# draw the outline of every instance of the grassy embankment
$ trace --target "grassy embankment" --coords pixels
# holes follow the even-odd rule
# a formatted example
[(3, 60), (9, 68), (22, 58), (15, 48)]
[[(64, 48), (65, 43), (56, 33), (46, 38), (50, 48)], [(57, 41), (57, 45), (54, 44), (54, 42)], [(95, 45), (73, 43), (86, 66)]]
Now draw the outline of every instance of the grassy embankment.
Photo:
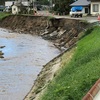
[(0, 20), (5, 17), (11, 15), (8, 13), (0, 12)]
[[(98, 26), (97, 26), (93, 28), (93, 30), (88, 31), (84, 34), (87, 34), (89, 35), (87, 35), (78, 42), (76, 49), (74, 52), (73, 58), (72, 58), (70, 62), (63, 67), (60, 72), (55, 78), (49, 85), (43, 96), (40, 98), (43, 100), (81, 100), (83, 96), (87, 93), (92, 86), (100, 77), (100, 27)], [(90, 34), (87, 33), (92, 33)]]

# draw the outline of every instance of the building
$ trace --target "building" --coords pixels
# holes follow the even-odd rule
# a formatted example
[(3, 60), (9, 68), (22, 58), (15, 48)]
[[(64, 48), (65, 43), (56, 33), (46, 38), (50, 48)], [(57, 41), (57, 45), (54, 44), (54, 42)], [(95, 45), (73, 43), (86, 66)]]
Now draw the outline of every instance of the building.
[(3, 12), (5, 8), (3, 5), (0, 5), (0, 12)]
[(99, 14), (100, 14), (100, 0), (91, 0), (91, 15), (96, 16)]
[(22, 1), (19, 0), (15, 2), (14, 3), (12, 6), (12, 14), (17, 14), (21, 13), (24, 14), (29, 13), (32, 7), (31, 4), (31, 2), (27, 0), (20, 0)]
[(15, 3), (12, 7), (12, 14), (18, 14), (21, 10), (21, 8), (19, 7), (23, 6), (19, 3)]
[(86, 15), (90, 14), (90, 7), (91, 1), (89, 0), (80, 0), (76, 1), (69, 6), (73, 6), (72, 7), (78, 6), (82, 6), (83, 8), (83, 9), (82, 11), (84, 15)]
[(9, 7), (8, 8), (12, 6), (15, 1), (5, 1), (5, 7)]
[(29, 6), (30, 2), (27, 0), (20, 0), (16, 1), (5, 1), (5, 5), (6, 7), (10, 7), (17, 2), (20, 3), (21, 3), (25, 6)]
[(4, 11), (7, 12), (11, 12), (11, 8), (15, 1), (5, 1), (5, 7)]

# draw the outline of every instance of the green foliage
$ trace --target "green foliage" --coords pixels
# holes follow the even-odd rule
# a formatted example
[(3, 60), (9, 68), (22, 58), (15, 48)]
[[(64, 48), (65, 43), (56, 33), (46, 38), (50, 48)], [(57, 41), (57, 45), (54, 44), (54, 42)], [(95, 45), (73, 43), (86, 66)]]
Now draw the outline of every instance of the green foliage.
[(53, 2), (55, 5), (53, 9), (55, 11), (61, 15), (66, 14), (68, 14), (70, 10), (71, 7), (70, 6), (71, 3), (75, 1), (73, 0), (62, 0), (64, 1), (60, 0), (54, 0), (54, 2)]
[(100, 77), (100, 27), (98, 26), (97, 26), (92, 29), (88, 30), (88, 33), (92, 33), (90, 34), (89, 34), (83, 38), (78, 42), (77, 48), (74, 53), (74, 55), (69, 64), (66, 64), (61, 70), (60, 74), (57, 76), (55, 78), (48, 86), (47, 90), (43, 96), (41, 100), (82, 100), (82, 98), (89, 90)]
[(1, 12), (0, 13), (0, 20), (5, 17), (11, 15), (9, 13)]
[(56, 19), (53, 17), (53, 16), (48, 16), (48, 20)]
[(86, 20), (81, 20), (80, 22), (86, 25), (88, 25), (90, 23)]
[(49, 1), (47, 0), (36, 0), (40, 3), (38, 4), (45, 5), (49, 5)]
[(80, 39), (81, 39), (88, 35), (89, 34), (93, 31), (94, 27), (91, 27), (87, 29), (81, 37)]

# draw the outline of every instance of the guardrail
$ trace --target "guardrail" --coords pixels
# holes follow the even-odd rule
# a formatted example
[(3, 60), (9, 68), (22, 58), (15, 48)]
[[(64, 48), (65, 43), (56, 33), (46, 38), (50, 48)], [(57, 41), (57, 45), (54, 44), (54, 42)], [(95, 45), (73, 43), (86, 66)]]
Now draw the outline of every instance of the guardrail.
[(94, 98), (100, 90), (100, 78), (93, 86), (85, 96), (84, 96), (82, 100), (93, 100)]

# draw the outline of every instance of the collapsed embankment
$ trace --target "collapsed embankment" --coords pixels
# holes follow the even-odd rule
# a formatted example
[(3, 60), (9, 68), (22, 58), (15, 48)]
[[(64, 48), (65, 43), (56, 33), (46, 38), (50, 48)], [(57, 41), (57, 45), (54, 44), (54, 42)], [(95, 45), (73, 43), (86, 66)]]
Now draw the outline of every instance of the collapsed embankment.
[[(16, 31), (20, 33), (26, 33), (34, 35), (40, 35), (45, 39), (47, 39), (53, 41), (54, 45), (60, 49), (66, 50), (67, 49), (77, 42), (79, 33), (83, 31), (83, 30), (87, 28), (88, 24), (88, 23), (80, 21), (81, 20), (67, 19), (63, 19), (65, 18), (59, 19), (57, 19), (52, 17), (34, 16), (22, 16), (17, 15), (17, 16), (12, 15), (5, 18), (1, 21), (0, 22), (0, 27), (6, 28), (11, 30)], [(39, 95), (42, 94), (43, 91), (49, 82), (54, 78), (57, 73), (57, 71), (61, 68), (63, 60), (65, 59), (69, 61), (71, 58), (73, 54), (73, 50), (66, 53), (64, 55), (64, 53), (54, 59), (43, 67), (42, 71), (41, 71), (36, 80), (32, 89), (28, 95), (26, 96), (25, 100), (29, 100), (38, 99)], [(66, 64), (66, 61), (65, 62)]]
[(45, 65), (43, 67), (41, 71), (38, 75), (36, 80), (35, 81), (33, 86), (30, 91), (26, 96), (24, 99), (25, 100), (41, 100), (41, 97), (45, 92), (47, 88), (48, 84), (50, 84), (53, 79), (58, 75), (61, 68), (63, 68), (64, 65), (68, 63), (69, 63), (73, 56), (74, 52), (74, 50), (77, 48), (71, 48), (76, 46), (75, 45), (73, 46), (66, 51), (61, 54), (53, 59)]
[(88, 23), (80, 21), (81, 20), (69, 19), (65, 19), (63, 18), (57, 19), (53, 17), (36, 16), (30, 16), (18, 15), (14, 16), (16, 15), (10, 15), (10, 16), (3, 18), (1, 22), (0, 20), (0, 27), (1, 27), (13, 30), (14, 31), (16, 31), (20, 33), (28, 33), (33, 35), (35, 34), (40, 35), (45, 39), (51, 40), (55, 43), (53, 44), (60, 49), (66, 50), (66, 48), (67, 48), (74, 44), (78, 39), (77, 37), (79, 33), (85, 29), (87, 27)]

